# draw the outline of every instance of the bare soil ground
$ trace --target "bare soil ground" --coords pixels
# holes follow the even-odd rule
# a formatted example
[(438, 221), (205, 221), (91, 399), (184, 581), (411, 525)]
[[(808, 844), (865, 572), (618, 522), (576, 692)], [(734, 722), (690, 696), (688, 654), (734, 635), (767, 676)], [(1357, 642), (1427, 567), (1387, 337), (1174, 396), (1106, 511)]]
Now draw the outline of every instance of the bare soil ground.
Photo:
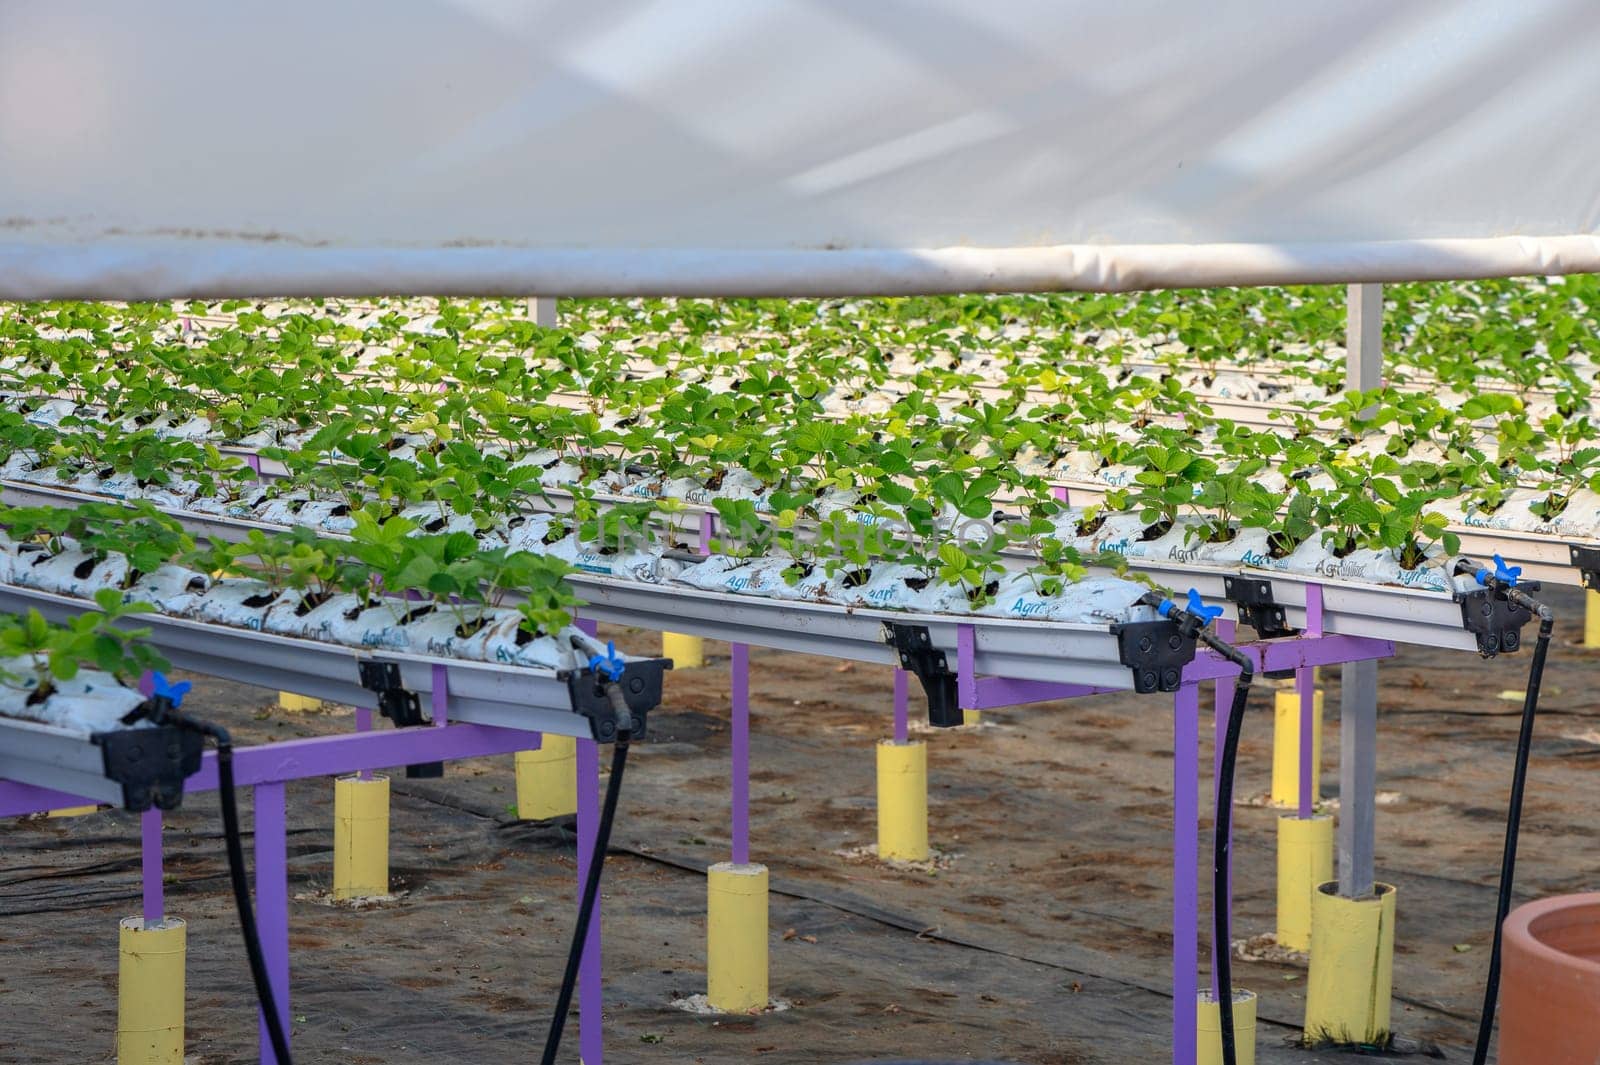
[[(793, 1008), (756, 1017), (694, 1016), (672, 1002), (704, 989), (704, 867), (728, 856), (727, 648), (705, 669), (674, 673), (648, 742), (635, 748), (604, 891), (607, 1061), (623, 1063), (834, 1062), (936, 1056), (1056, 1065), (1163, 1061), (1168, 1055), (1172, 705), (1159, 697), (1103, 697), (985, 714), (980, 728), (920, 733), (930, 743), (931, 835), (951, 859), (935, 872), (896, 871), (848, 854), (874, 841), (874, 742), (890, 731), (891, 677), (887, 669), (754, 651), (752, 852), (771, 867), (771, 985)], [(532, 1060), (542, 1042), (576, 905), (571, 822), (517, 823), (510, 757), (450, 765), (443, 781), (394, 780), (390, 855), (399, 901), (360, 912), (328, 906), (333, 790), (326, 780), (289, 785), (294, 1034), (300, 1062), (379, 1063)], [(1467, 1061), (1485, 966), (1507, 785), (1528, 653), (1484, 663), (1467, 654), (1406, 650), (1381, 668), (1379, 788), (1397, 795), (1378, 815), (1380, 878), (1398, 886), (1395, 1028), (1424, 1054)], [(0, 1062), (75, 1063), (113, 1060), (118, 920), (139, 907), (137, 818), (105, 811), (88, 817), (10, 822), (0, 828)], [(1523, 898), (1597, 887), (1595, 800), (1600, 754), (1599, 656), (1568, 645), (1582, 625), (1580, 596), (1558, 591), (1561, 643), (1552, 654), (1527, 803), (1518, 896)], [(189, 922), (188, 1051), (196, 1065), (254, 1061), (255, 1023), (248, 976), (228, 896), (215, 797), (200, 795), (167, 820), (168, 909)], [(191, 704), (254, 743), (351, 728), (349, 710), (293, 715), (277, 710), (272, 693), (199, 679)], [(1303, 1006), (1304, 966), (1237, 962), (1236, 981), (1261, 993), (1260, 1062), (1342, 1062), (1348, 1053), (1292, 1048)], [(1273, 930), (1275, 810), (1238, 808), (1236, 935)], [(1255, 698), (1242, 745), (1240, 796), (1266, 792), (1271, 769), (1271, 702)], [(1330, 674), (1323, 795), (1337, 795), (1337, 670)], [(624, 647), (650, 651), (653, 635), (621, 632)], [(577, 1061), (574, 1025), (563, 1060)]]

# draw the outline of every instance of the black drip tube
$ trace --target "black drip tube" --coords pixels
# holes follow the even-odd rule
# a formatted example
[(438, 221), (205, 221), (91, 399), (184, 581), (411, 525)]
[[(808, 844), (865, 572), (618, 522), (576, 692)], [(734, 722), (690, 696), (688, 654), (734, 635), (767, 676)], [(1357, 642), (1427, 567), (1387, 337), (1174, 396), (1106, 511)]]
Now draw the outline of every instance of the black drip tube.
[(1214, 827), (1213, 863), (1213, 940), (1219, 1010), (1221, 1048), (1224, 1065), (1237, 1065), (1231, 978), (1231, 917), (1229, 909), (1229, 868), (1231, 844), (1231, 824), (1236, 758), (1246, 704), (1254, 673), (1253, 663), (1241, 651), (1203, 629), (1197, 638), (1241, 669), (1228, 715), (1218, 770)]
[(578, 916), (569, 950), (555, 1010), (541, 1060), (542, 1065), (554, 1065), (573, 996), (594, 906), (599, 892), (604, 862), (612, 831), (632, 735), (632, 722), (620, 686), (614, 681), (605, 684), (605, 691), (616, 715), (619, 726), (613, 748), (611, 769), (587, 877), (583, 889)]
[(1503, 595), (1539, 618), (1539, 627), (1528, 678), (1521, 718), (1508, 806), (1489, 967), (1473, 1060), (1474, 1065), (1486, 1065), (1492, 1035), (1499, 988), (1502, 954), (1502, 928), (1510, 908), (1526, 779), (1539, 694), (1554, 623), (1553, 613), (1547, 605), (1529, 596), (1512, 582), (1463, 560), (1457, 564), (1458, 572), (1475, 572), (1479, 580), (1494, 593)]
[(154, 721), (196, 732), (211, 739), (216, 744), (220, 803), (231, 884), (256, 995), (278, 1065), (292, 1065), (289, 1043), (275, 1001), (266, 966), (253, 910), (244, 861), (242, 841), (236, 797), (231, 736), (224, 727), (179, 712), (167, 699), (157, 696), (146, 702), (142, 715)]

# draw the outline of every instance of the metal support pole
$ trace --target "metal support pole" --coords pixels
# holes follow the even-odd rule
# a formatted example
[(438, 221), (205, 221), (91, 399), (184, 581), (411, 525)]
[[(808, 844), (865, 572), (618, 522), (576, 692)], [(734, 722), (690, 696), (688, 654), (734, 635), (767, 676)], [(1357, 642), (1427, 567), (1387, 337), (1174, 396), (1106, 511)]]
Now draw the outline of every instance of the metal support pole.
[[(1337, 834), (1340, 893), (1347, 898), (1361, 898), (1371, 895), (1374, 881), (1376, 766), (1377, 666), (1373, 660), (1346, 664), (1342, 669), (1340, 789), (1341, 812)], [(1382, 372), (1382, 284), (1349, 285), (1347, 296), (1347, 388), (1365, 391), (1380, 387)]]
[(527, 300), (528, 316), (537, 325), (544, 328), (555, 328), (557, 324), (557, 299), (553, 297), (534, 297)]
[(1380, 387), (1382, 378), (1382, 327), (1383, 301), (1381, 284), (1348, 285), (1347, 296), (1347, 331), (1346, 336), (1347, 358), (1346, 390), (1369, 391)]
[[(579, 972), (579, 1042), (580, 1058), (584, 1065), (602, 1065), (603, 1043), (602, 1013), (601, 910), (598, 894), (594, 901)], [(598, 834), (600, 813), (599, 790), (599, 746), (592, 740), (580, 738), (577, 742), (576, 769), (577, 778), (578, 888), (581, 903), (582, 886), (587, 880), (589, 869), (596, 856), (594, 852)]]
[[(255, 900), (258, 930), (265, 966), (286, 1039), (291, 1037), (290, 1010), (285, 785), (280, 780), (256, 785), (254, 789), (254, 830)], [(263, 1016), (259, 1022), (259, 1053), (262, 1065), (278, 1065)]]
[(1337, 833), (1340, 894), (1348, 898), (1364, 898), (1372, 895), (1374, 879), (1376, 772), (1377, 663), (1373, 660), (1346, 664), (1342, 667), (1340, 789), (1341, 805)]
[(1174, 809), (1172, 930), (1173, 934), (1172, 971), (1172, 1065), (1195, 1065), (1197, 1052), (1197, 993), (1196, 948), (1198, 940), (1198, 845), (1199, 823), (1198, 788), (1199, 703), (1198, 684), (1185, 682), (1174, 695), (1174, 748), (1173, 767)]
[(742, 643), (732, 643), (731, 652), (731, 860), (736, 866), (750, 863), (749, 832), (749, 776), (750, 772), (749, 723), (749, 646)]

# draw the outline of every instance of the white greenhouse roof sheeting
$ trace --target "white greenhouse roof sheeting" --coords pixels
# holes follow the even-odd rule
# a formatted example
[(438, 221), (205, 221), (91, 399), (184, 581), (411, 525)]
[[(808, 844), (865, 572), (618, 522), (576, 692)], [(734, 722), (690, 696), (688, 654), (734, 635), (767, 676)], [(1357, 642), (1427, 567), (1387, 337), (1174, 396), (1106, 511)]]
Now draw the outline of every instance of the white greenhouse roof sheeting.
[(1133, 288), (1310, 281), (1378, 281), (1600, 270), (1600, 139), (1591, 134), (1600, 100), (1600, 20), (1586, 0), (1198, 4), (1069, 0), (748, 0), (576, 4), (506, 0), (394, 0), (382, 5), (246, 0), (234, 3), (13, 0), (0, 7), (0, 298), (109, 298), (297, 294), (790, 295)]

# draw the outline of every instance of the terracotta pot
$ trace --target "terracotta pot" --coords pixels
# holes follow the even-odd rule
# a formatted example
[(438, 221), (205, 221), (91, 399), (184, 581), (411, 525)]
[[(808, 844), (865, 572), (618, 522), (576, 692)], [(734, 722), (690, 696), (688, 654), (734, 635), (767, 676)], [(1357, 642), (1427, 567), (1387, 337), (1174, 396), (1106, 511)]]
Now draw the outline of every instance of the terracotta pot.
[(1499, 1047), (1501, 1065), (1597, 1065), (1600, 1061), (1600, 892), (1547, 898), (1516, 908), (1504, 924)]

